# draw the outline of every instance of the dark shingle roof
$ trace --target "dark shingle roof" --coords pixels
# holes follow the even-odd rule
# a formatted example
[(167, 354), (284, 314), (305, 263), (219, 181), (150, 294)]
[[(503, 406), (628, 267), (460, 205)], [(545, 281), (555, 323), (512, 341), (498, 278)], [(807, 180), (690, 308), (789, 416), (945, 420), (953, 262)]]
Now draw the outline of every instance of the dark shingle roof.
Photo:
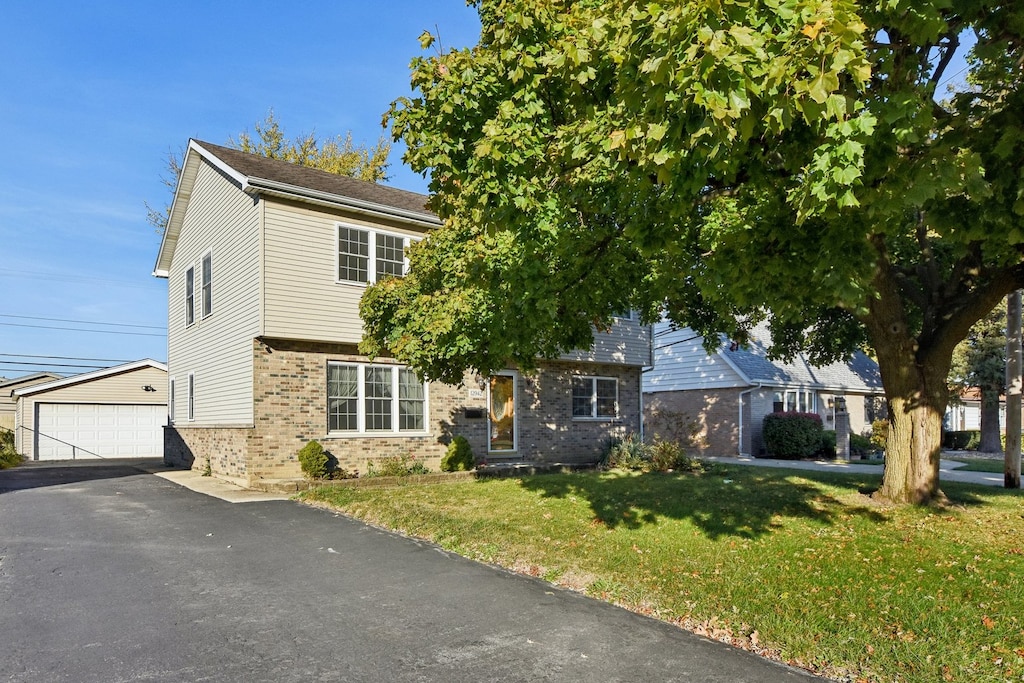
[(876, 392), (883, 389), (877, 363), (861, 351), (855, 352), (850, 359), (823, 366), (812, 366), (804, 354), (799, 354), (790, 361), (770, 360), (767, 353), (772, 341), (767, 326), (763, 324), (753, 329), (749, 346), (730, 351), (727, 339), (720, 353), (728, 358), (750, 381), (774, 384), (788, 384)]
[(331, 173), (283, 161), (252, 154), (210, 143), (196, 140), (197, 144), (243, 175), (348, 198), (421, 214), (428, 219), (436, 217), (426, 207), (427, 196), (417, 193)]

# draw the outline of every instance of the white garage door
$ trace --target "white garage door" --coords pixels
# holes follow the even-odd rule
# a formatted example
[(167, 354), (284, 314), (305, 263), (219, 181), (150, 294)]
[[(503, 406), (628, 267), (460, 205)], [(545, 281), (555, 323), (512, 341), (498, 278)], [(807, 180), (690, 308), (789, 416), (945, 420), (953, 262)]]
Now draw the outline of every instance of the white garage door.
[(157, 405), (40, 404), (37, 407), (36, 459), (43, 460), (126, 457), (158, 457), (163, 455), (162, 427), (166, 416), (166, 406)]

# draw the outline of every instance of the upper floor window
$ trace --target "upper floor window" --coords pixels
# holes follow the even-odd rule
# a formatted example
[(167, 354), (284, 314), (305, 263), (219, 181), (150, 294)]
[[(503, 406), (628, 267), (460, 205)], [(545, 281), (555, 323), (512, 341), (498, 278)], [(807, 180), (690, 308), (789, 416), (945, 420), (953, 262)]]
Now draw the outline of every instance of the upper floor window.
[(195, 305), (195, 294), (194, 290), (195, 282), (195, 271), (194, 267), (190, 267), (186, 270), (185, 277), (185, 320), (186, 326), (192, 325), (194, 321)]
[(618, 413), (617, 388), (617, 379), (611, 378), (588, 376), (578, 376), (572, 378), (572, 417), (577, 418), (608, 419), (617, 417)]
[(208, 252), (203, 256), (201, 266), (202, 288), (202, 318), (209, 316), (212, 312), (212, 253)]
[(344, 282), (373, 283), (390, 276), (402, 277), (407, 269), (405, 250), (413, 238), (405, 236), (338, 224), (337, 229), (338, 261), (338, 280)]

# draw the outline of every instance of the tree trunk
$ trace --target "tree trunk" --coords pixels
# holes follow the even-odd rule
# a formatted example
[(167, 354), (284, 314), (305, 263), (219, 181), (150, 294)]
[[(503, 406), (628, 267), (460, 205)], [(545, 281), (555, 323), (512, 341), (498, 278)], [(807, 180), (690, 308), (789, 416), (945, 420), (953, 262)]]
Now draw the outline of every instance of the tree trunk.
[(1000, 401), (999, 389), (981, 388), (980, 439), (979, 451), (987, 453), (1002, 453), (1001, 432), (999, 421)]

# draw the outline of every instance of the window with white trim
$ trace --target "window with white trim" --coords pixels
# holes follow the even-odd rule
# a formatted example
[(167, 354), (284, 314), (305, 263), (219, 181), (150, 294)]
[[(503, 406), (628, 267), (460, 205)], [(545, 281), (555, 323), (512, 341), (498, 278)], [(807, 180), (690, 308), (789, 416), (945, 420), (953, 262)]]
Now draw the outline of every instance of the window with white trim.
[(339, 282), (348, 282), (369, 284), (377, 282), (387, 277), (401, 277), (407, 272), (408, 262), (405, 256), (405, 251), (414, 239), (408, 236), (337, 224), (337, 278)]
[(168, 396), (168, 423), (173, 425), (175, 417), (175, 401), (176, 397), (175, 384), (175, 377), (169, 377)]
[(815, 412), (815, 392), (808, 390), (780, 390), (773, 393), (773, 412)]
[(427, 395), (425, 386), (408, 367), (329, 362), (327, 368), (327, 400), (328, 432), (378, 433), (426, 432)]
[(188, 421), (194, 421), (195, 417), (195, 380), (194, 373), (188, 373), (187, 398), (187, 417)]
[(591, 376), (577, 376), (572, 378), (572, 417), (578, 419), (610, 419), (618, 416), (617, 386), (618, 380), (614, 378)]
[(202, 317), (205, 318), (212, 314), (212, 252), (208, 252), (202, 257), (201, 268), (201, 276), (202, 280), (201, 284), (202, 302)]
[(185, 273), (185, 323), (187, 327), (194, 323), (195, 303), (194, 291), (195, 285), (195, 268), (190, 266)]

